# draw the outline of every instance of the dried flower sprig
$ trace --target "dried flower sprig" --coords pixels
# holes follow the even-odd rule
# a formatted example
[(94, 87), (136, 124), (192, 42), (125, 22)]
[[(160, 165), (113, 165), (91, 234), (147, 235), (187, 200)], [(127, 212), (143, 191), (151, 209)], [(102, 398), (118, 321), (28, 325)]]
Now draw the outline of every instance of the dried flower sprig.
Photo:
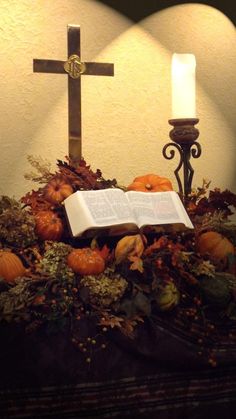
[(51, 173), (51, 163), (48, 161), (39, 156), (28, 155), (27, 158), (28, 161), (31, 165), (36, 171), (37, 172), (31, 172), (27, 173), (24, 175), (25, 179), (42, 184), (46, 183), (53, 177), (53, 173)]

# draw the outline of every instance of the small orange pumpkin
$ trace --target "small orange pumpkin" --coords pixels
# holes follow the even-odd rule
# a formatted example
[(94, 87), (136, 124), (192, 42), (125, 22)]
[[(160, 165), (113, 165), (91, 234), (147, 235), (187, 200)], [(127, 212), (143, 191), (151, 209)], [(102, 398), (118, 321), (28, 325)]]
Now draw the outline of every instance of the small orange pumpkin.
[(94, 275), (99, 274), (103, 272), (105, 268), (105, 262), (103, 256), (99, 255), (97, 251), (90, 248), (83, 248), (81, 249), (73, 249), (69, 254), (67, 259), (67, 263), (69, 267), (74, 271), (72, 272), (78, 273), (82, 275)]
[(45, 188), (44, 195), (46, 199), (47, 200), (52, 203), (55, 204), (61, 203), (63, 200), (73, 193), (73, 189), (71, 185), (67, 183), (65, 179), (62, 177), (60, 177), (59, 176), (54, 178), (50, 181), (49, 182)]
[(227, 259), (227, 254), (235, 254), (234, 244), (224, 236), (217, 232), (213, 231), (209, 231), (201, 234), (196, 240), (196, 244), (197, 250), (201, 255), (205, 255), (209, 257), (213, 262), (221, 262), (225, 263)]
[(14, 283), (16, 278), (24, 275), (26, 271), (26, 270), (22, 263), (20, 258), (16, 255), (10, 251), (0, 250), (0, 276), (10, 283)]
[(45, 240), (59, 241), (62, 235), (63, 231), (63, 224), (61, 219), (57, 214), (50, 210), (42, 210), (44, 211), (39, 211), (35, 216), (35, 224), (36, 222), (35, 230), (40, 239)]
[(163, 177), (153, 174), (149, 174), (141, 176), (135, 178), (131, 184), (127, 187), (127, 190), (139, 191), (146, 192), (150, 192), (169, 191), (173, 190), (172, 184), (170, 180), (167, 178)]

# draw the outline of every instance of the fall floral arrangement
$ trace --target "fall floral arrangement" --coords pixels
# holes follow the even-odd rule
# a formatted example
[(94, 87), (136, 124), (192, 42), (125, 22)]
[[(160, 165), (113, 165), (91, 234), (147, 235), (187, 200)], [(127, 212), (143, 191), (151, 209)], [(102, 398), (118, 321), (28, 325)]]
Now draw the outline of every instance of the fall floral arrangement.
[[(19, 200), (6, 196), (0, 197), (0, 322), (23, 322), (26, 332), (32, 332), (44, 325), (50, 330), (60, 330), (69, 324), (73, 344), (84, 353), (87, 362), (91, 363), (91, 355), (95, 349), (105, 349), (109, 341), (107, 337), (110, 330), (117, 330), (129, 338), (134, 338), (139, 326), (149, 319), (160, 320), (176, 326), (187, 332), (198, 345), (200, 356), (203, 339), (218, 340), (220, 332), (222, 341), (236, 342), (236, 226), (229, 220), (236, 206), (236, 195), (228, 190), (210, 189), (210, 182), (203, 180), (203, 185), (192, 192), (186, 201), (186, 209), (194, 226), (194, 230), (182, 230), (171, 227), (147, 227), (143, 233), (110, 238), (102, 237), (83, 240), (72, 238), (67, 225), (63, 202), (66, 197), (78, 190), (90, 190), (120, 187), (115, 179), (109, 180), (104, 179), (100, 170), (94, 172), (83, 159), (76, 169), (67, 158), (65, 162), (58, 160), (56, 172), (52, 172), (49, 163), (29, 155), (28, 159), (35, 172), (24, 176), (38, 183), (38, 189), (31, 191)], [(145, 191), (171, 190), (172, 186), (169, 179), (154, 174), (137, 177), (126, 189)], [(87, 336), (83, 325), (88, 320), (93, 326), (94, 334)], [(218, 362), (210, 351), (207, 355), (209, 363), (213, 366)]]

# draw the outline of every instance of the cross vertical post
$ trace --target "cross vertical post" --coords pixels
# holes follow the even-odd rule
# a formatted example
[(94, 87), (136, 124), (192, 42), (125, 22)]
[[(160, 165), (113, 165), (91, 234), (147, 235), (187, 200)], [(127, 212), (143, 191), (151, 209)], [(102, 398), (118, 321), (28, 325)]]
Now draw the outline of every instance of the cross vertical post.
[[(82, 156), (82, 118), (81, 113), (82, 109), (81, 100), (81, 77), (73, 78), (69, 76), (68, 79), (68, 122), (69, 150), (69, 156), (73, 161), (76, 166), (79, 162)], [(68, 25), (68, 60), (73, 54), (79, 56), (80, 58), (81, 54), (80, 49), (81, 49), (80, 42), (80, 31), (78, 31), (76, 27)]]

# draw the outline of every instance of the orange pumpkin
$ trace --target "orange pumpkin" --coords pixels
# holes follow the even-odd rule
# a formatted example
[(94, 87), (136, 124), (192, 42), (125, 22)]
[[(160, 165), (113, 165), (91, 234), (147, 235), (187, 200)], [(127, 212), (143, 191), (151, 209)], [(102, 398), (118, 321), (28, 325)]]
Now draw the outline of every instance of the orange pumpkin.
[(22, 263), (20, 258), (16, 255), (10, 251), (0, 250), (0, 277), (4, 278), (7, 282), (12, 283), (14, 283), (16, 278), (24, 275), (26, 270)]
[(59, 177), (56, 177), (50, 181), (49, 182), (45, 188), (44, 197), (45, 195), (46, 200), (54, 204), (56, 204), (60, 203), (66, 198), (73, 193), (73, 189), (71, 185), (67, 183), (65, 179), (62, 177), (57, 176)]
[(200, 254), (204, 256), (204, 255), (208, 256), (211, 261), (215, 262), (221, 262), (225, 263), (227, 259), (227, 254), (235, 254), (234, 244), (224, 236), (217, 232), (213, 231), (209, 231), (201, 234), (196, 240), (196, 244), (197, 250)]
[(105, 268), (105, 262), (103, 256), (99, 255), (97, 251), (90, 248), (83, 248), (81, 249), (73, 249), (69, 254), (67, 259), (67, 263), (69, 267), (74, 271), (72, 272), (78, 273), (82, 275), (94, 275), (99, 274), (103, 272)]
[(35, 225), (35, 230), (40, 239), (45, 240), (59, 241), (62, 235), (63, 231), (63, 225), (62, 221), (58, 215), (52, 211), (50, 210), (43, 210), (45, 211), (40, 211), (36, 214), (35, 219), (36, 227)]
[(127, 188), (127, 190), (129, 190), (147, 192), (169, 191), (174, 189), (173, 188), (171, 182), (168, 178), (163, 177), (153, 174), (147, 174), (147, 175), (136, 177), (133, 181)]

